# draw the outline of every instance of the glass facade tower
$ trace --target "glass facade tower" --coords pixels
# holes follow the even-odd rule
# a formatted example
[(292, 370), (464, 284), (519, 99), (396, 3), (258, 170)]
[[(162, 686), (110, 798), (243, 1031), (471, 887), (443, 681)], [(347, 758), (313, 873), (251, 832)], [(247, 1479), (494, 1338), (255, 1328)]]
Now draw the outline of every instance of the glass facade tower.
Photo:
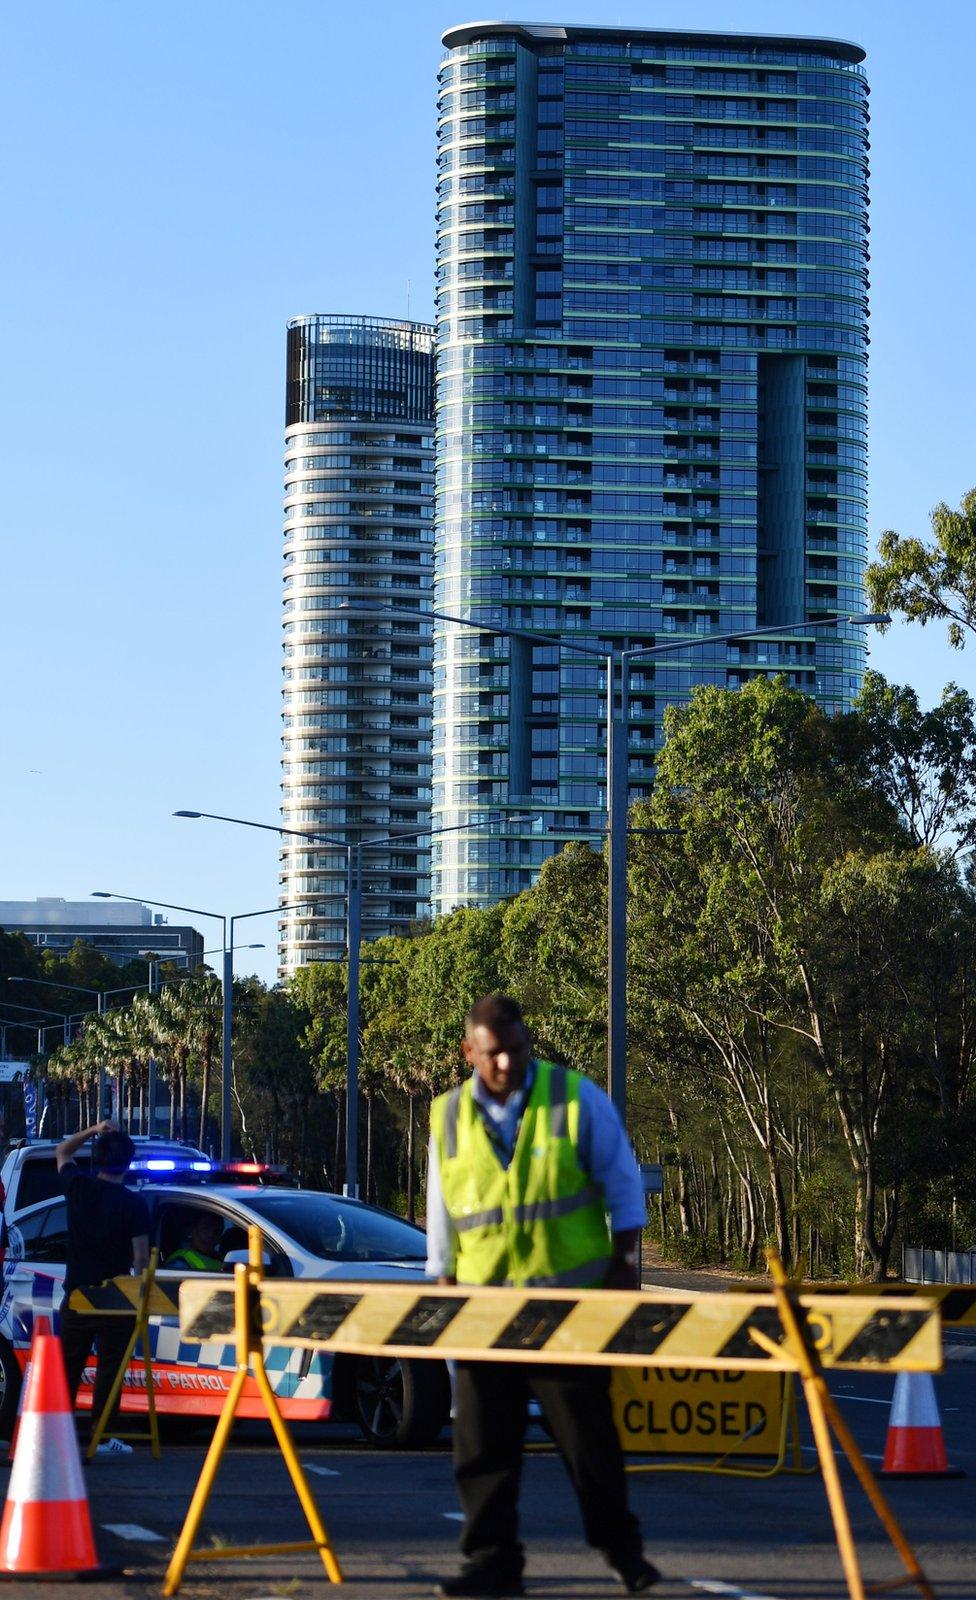
[[(368, 605), (430, 606), (433, 555), (433, 328), (413, 322), (317, 314), (296, 318), (288, 327), (285, 468), (282, 819), (285, 826), (331, 834), (349, 843), (430, 826), (431, 624), (386, 616)], [(340, 959), (345, 955), (345, 853), (290, 841), (281, 850), (280, 904), (322, 896), (312, 909), (283, 911), (279, 923), (280, 976), (311, 960)], [(364, 936), (402, 932), (429, 907), (429, 840), (406, 839), (387, 851), (371, 850), (366, 857)]]
[[(835, 618), (862, 610), (866, 553), (867, 89), (858, 46), (819, 39), (490, 23), (450, 29), (439, 77), (437, 283), (437, 607), (489, 625), (551, 633), (553, 644), (510, 641), (435, 625), (433, 822), (464, 829), (433, 842), (433, 909), (488, 902), (525, 888), (560, 839), (604, 828), (605, 673), (557, 644), (560, 635), (606, 649), (687, 639), (688, 647), (631, 674), (629, 768), (632, 797), (648, 792), (666, 710), (702, 681), (735, 687), (757, 674), (780, 671), (832, 712), (849, 706), (864, 673), (863, 631)], [(506, 808), (542, 817), (544, 829), (480, 827), (479, 814)], [(783, 638), (709, 647), (708, 635), (782, 624)], [(789, 623), (822, 620), (816, 631), (790, 633)]]

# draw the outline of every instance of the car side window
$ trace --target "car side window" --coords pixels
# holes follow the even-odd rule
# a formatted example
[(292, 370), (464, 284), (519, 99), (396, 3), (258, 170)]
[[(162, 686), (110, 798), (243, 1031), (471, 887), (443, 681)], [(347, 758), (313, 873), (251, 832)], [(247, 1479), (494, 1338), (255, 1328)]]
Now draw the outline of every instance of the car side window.
[[(159, 1249), (161, 1266), (165, 1269), (167, 1260), (177, 1251), (185, 1240), (188, 1228), (201, 1210), (217, 1214), (222, 1224), (222, 1232), (214, 1253), (222, 1261), (231, 1252), (235, 1261), (239, 1253), (247, 1250), (247, 1233), (236, 1214), (225, 1210), (209, 1196), (195, 1204), (182, 1199), (165, 1200), (158, 1203), (154, 1218), (152, 1239)], [(265, 1236), (265, 1247), (270, 1257), (268, 1276), (292, 1277), (291, 1263), (279, 1247)], [(186, 1273), (186, 1268), (181, 1264), (176, 1264), (168, 1270)], [(226, 1264), (226, 1271), (232, 1270), (232, 1261)]]
[(29, 1262), (41, 1262), (59, 1266), (65, 1263), (68, 1243), (67, 1210), (65, 1201), (61, 1200), (29, 1216), (18, 1219), (10, 1228), (12, 1252), (17, 1258)]

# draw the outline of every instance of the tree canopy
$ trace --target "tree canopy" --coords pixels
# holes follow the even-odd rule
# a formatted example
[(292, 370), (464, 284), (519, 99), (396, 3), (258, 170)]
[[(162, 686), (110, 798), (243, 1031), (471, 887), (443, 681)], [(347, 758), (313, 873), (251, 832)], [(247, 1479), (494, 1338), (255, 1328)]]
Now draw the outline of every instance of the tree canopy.
[(976, 633), (976, 488), (964, 494), (958, 511), (941, 502), (931, 512), (932, 541), (928, 543), (887, 529), (879, 539), (879, 560), (868, 567), (866, 577), (870, 602), (876, 610), (901, 613), (907, 620), (926, 624), (931, 621), (946, 621), (949, 644), (961, 649), (968, 633)]

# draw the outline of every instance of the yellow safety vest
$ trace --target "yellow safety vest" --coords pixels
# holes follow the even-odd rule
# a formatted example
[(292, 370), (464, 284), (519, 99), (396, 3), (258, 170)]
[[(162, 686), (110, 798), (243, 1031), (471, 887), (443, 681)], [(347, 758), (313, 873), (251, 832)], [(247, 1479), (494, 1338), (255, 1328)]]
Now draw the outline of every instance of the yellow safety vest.
[(580, 1075), (562, 1066), (536, 1060), (533, 1084), (523, 1112), (510, 1165), (504, 1169), (490, 1139), (473, 1096), (471, 1080), (434, 1100), (431, 1110), (431, 1131), (437, 1153), (442, 1195), (457, 1234), (457, 1282), (475, 1284), (594, 1286), (601, 1283), (613, 1252), (603, 1196), (580, 1166), (578, 1151)]

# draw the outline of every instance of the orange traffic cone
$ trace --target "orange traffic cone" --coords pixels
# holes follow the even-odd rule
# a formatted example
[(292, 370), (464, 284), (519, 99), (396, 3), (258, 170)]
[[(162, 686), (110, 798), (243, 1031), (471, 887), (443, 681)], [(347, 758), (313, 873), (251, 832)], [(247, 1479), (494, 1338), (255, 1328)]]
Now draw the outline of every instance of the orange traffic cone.
[(949, 1468), (932, 1375), (927, 1373), (899, 1372), (896, 1379), (881, 1477), (921, 1478), (925, 1477), (954, 1478), (966, 1476), (963, 1471)]
[(31, 1344), (22, 1379), (15, 1419), (8, 1446), (8, 1461), (14, 1458), (26, 1393), (29, 1386), (35, 1342), (41, 1334), (47, 1334), (51, 1331), (48, 1318), (39, 1316), (34, 1319)]
[(33, 1342), (31, 1372), (24, 1403), (18, 1447), (12, 1470), (0, 1530), (0, 1577), (5, 1579), (38, 1577), (106, 1575), (106, 1569), (100, 1568), (95, 1547), (59, 1338), (49, 1333), (39, 1333)]

